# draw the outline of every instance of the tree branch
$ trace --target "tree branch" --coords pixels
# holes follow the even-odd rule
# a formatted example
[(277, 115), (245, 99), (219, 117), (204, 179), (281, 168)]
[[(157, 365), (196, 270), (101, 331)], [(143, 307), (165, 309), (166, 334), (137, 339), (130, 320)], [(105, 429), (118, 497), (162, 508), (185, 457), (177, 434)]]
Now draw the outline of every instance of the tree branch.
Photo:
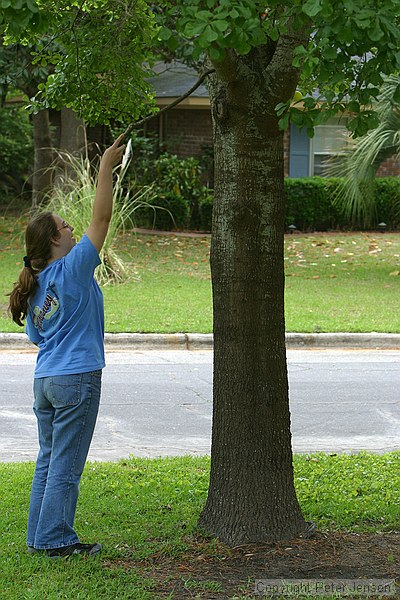
[(201, 75), (196, 83), (186, 92), (177, 98), (172, 102), (158, 111), (158, 112), (150, 115), (140, 120), (130, 124), (125, 131), (124, 134), (126, 136), (136, 127), (143, 125), (154, 117), (159, 115), (168, 111), (180, 103), (193, 93), (202, 83), (206, 77), (215, 72), (215, 69), (209, 69)]

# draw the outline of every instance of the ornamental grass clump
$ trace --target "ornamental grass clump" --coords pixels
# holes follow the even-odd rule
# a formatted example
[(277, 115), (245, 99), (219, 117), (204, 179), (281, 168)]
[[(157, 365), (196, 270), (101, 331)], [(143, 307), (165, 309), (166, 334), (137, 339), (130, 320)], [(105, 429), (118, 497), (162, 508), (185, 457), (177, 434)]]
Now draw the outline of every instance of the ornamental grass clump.
[[(46, 203), (46, 209), (58, 214), (74, 227), (74, 235), (78, 240), (82, 237), (91, 220), (98, 172), (92, 165), (87, 157), (77, 157), (67, 152), (63, 152), (58, 154), (62, 162), (62, 169), (57, 169), (54, 186)], [(115, 244), (118, 235), (134, 225), (134, 214), (137, 209), (147, 205), (154, 198), (155, 194), (151, 186), (142, 187), (138, 192), (132, 193), (130, 186), (125, 184), (124, 177), (129, 165), (131, 153), (130, 143), (128, 143), (121, 165), (115, 168), (114, 175), (113, 201), (114, 205), (113, 214), (106, 239), (100, 253), (101, 265), (97, 268), (95, 273), (97, 281), (102, 285), (114, 283), (122, 283), (132, 276), (132, 271), (116, 249)]]

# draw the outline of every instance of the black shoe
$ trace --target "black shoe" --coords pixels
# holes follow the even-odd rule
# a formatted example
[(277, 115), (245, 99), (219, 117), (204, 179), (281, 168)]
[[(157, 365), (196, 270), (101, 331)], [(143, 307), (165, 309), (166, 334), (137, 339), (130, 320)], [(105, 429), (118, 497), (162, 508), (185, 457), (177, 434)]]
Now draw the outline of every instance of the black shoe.
[(68, 546), (50, 549), (46, 550), (46, 555), (52, 558), (63, 557), (67, 557), (73, 555), (86, 555), (91, 556), (96, 554), (101, 551), (101, 544), (96, 543), (92, 544), (84, 544), (79, 542)]

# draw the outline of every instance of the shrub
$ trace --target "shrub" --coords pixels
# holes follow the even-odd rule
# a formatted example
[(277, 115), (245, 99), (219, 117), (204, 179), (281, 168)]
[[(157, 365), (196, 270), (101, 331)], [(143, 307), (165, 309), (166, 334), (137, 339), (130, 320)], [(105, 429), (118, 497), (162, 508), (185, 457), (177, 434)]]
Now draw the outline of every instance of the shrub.
[(346, 225), (346, 219), (343, 217), (338, 208), (333, 205), (332, 199), (339, 181), (337, 178), (308, 177), (304, 178), (285, 178), (284, 184), (285, 190), (286, 213), (285, 222), (286, 226), (293, 224), (302, 231), (335, 229)]
[(144, 205), (138, 208), (135, 213), (135, 222), (136, 226), (165, 230), (171, 230), (188, 227), (190, 209), (188, 203), (185, 198), (173, 193), (158, 194)]
[(376, 218), (378, 223), (383, 221), (392, 229), (396, 228), (400, 221), (400, 177), (383, 177), (375, 179), (375, 188)]
[(133, 161), (129, 174), (131, 187), (139, 191), (142, 186), (151, 185), (157, 198), (152, 204), (155, 208), (141, 210), (134, 216), (138, 225), (153, 227), (160, 229), (183, 228), (198, 229), (201, 225), (200, 209), (199, 204), (205, 188), (202, 181), (202, 167), (199, 159), (193, 157), (182, 158), (167, 152), (160, 153), (157, 144), (157, 140), (150, 137), (144, 137), (133, 131), (132, 136)]
[(23, 186), (33, 167), (33, 140), (32, 127), (29, 121), (29, 117), (25, 110), (21, 108), (10, 107), (0, 107), (0, 194), (4, 197), (21, 193)]
[(199, 202), (200, 224), (202, 231), (211, 231), (212, 227), (212, 222), (213, 200), (214, 198), (212, 190), (208, 190), (202, 197)]

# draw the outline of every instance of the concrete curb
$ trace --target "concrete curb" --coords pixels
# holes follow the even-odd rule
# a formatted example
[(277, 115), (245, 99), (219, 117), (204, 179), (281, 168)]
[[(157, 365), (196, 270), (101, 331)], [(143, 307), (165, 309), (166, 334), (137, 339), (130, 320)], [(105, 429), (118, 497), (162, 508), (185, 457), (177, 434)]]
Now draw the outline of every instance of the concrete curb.
[[(115, 334), (105, 333), (105, 343), (107, 351), (118, 350), (202, 350), (213, 349), (213, 334), (182, 333), (166, 334), (119, 333)], [(312, 334), (286, 333), (287, 348), (310, 349), (322, 348), (361, 349), (393, 349), (400, 350), (400, 334), (368, 333), (341, 333), (320, 333)], [(17, 350), (26, 351), (34, 348), (24, 333), (0, 333), (0, 350)]]

